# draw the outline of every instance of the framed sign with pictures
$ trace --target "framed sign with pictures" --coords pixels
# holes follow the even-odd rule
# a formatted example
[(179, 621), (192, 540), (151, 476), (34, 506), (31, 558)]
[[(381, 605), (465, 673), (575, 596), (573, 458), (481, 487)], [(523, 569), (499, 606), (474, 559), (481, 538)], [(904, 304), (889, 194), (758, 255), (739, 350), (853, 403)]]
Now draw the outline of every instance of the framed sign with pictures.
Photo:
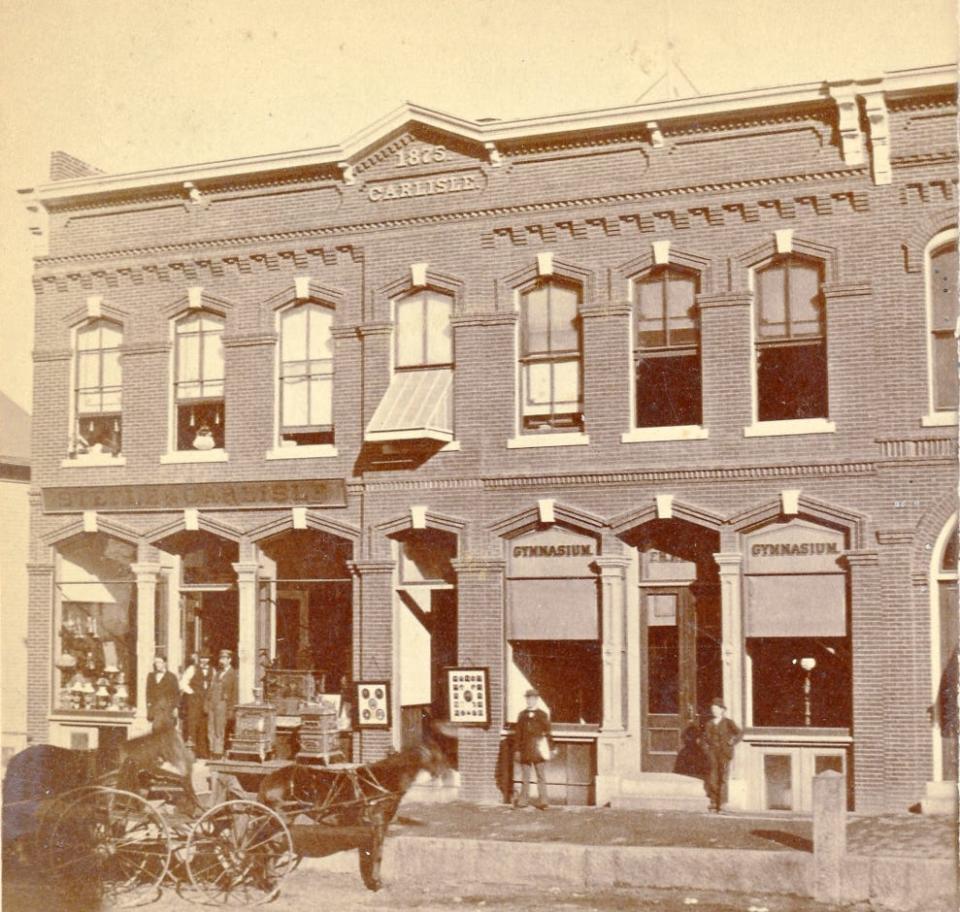
[(460, 725), (477, 725), (484, 726), (490, 724), (489, 701), (489, 688), (488, 667), (451, 667), (446, 669), (449, 716), (450, 722)]
[(357, 727), (361, 729), (389, 728), (391, 721), (389, 683), (385, 681), (361, 681), (355, 683), (355, 699)]

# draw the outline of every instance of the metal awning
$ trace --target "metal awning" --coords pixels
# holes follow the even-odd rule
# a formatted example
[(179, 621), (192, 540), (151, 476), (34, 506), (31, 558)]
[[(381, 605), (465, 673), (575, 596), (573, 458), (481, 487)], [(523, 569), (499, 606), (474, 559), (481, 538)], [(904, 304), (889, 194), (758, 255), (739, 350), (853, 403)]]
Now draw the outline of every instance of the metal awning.
[(443, 442), (454, 440), (452, 391), (453, 369), (444, 368), (398, 372), (394, 376), (366, 429), (365, 440), (370, 442), (426, 439)]

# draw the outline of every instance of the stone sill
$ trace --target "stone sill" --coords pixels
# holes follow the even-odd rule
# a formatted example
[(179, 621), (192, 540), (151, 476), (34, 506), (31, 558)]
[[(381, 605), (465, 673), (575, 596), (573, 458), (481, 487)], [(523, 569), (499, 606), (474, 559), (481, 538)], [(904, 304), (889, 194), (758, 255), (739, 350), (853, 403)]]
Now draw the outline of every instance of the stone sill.
[(162, 454), (159, 459), (160, 464), (218, 463), (224, 463), (229, 461), (228, 453), (222, 449), (215, 449), (206, 451), (179, 451)]
[(527, 435), (516, 436), (507, 440), (506, 445), (508, 449), (535, 448), (563, 446), (581, 446), (590, 444), (589, 435), (577, 432), (575, 433), (562, 433), (546, 434), (541, 436)]
[(803, 419), (759, 422), (742, 429), (744, 438), (779, 436), (787, 436), (811, 434), (833, 433), (837, 430), (834, 422), (824, 418)]
[(700, 440), (709, 438), (709, 430), (701, 426), (685, 425), (687, 426), (672, 426), (641, 428), (634, 429), (621, 435), (621, 443), (634, 443), (660, 441)]

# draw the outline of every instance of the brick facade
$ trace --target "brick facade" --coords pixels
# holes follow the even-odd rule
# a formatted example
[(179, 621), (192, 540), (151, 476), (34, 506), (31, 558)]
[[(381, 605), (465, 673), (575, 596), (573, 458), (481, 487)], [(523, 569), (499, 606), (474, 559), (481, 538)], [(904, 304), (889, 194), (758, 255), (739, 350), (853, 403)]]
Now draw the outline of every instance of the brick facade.
[[(882, 143), (856, 127), (857, 149), (843, 149), (838, 134), (838, 106), (816, 86), (653, 115), (640, 108), (564, 122), (481, 126), (410, 108), (377, 136), (345, 151), (275, 164), (241, 162), (233, 170), (186, 169), (140, 181), (86, 176), (44, 186), (35, 194), (50, 213), (47, 255), (37, 259), (33, 479), (36, 489), (339, 478), (347, 483), (346, 507), (295, 504), (200, 511), (200, 528), (216, 528), (255, 559), (251, 532), (307, 506), (311, 524), (353, 530), (353, 676), (396, 679), (393, 542), (380, 528), (422, 504), (430, 516), (457, 517), (457, 649), (460, 662), (489, 666), (493, 715), (489, 729), (464, 729), (458, 751), (462, 796), (484, 800), (495, 796), (493, 776), (502, 722), (509, 720), (504, 639), (504, 535), (496, 530), (542, 501), (598, 519), (611, 542), (629, 556), (623, 536), (611, 535), (616, 518), (653, 508), (658, 495), (672, 495), (676, 517), (718, 516), (724, 552), (737, 552), (741, 534), (777, 517), (783, 490), (801, 490), (799, 516), (842, 529), (847, 536), (854, 704), (849, 757), (857, 809), (903, 809), (920, 800), (932, 775), (930, 594), (923, 560), (955, 510), (956, 417), (938, 426), (921, 420), (929, 412), (924, 247), (938, 233), (956, 226), (956, 157), (954, 74), (940, 69), (892, 75), (881, 85), (889, 137)], [(753, 267), (770, 261), (789, 228), (788, 247), (823, 264), (831, 432), (745, 436), (753, 422)], [(631, 432), (631, 277), (654, 265), (653, 242), (669, 241), (668, 261), (699, 271), (703, 434), (694, 439), (623, 440)], [(458, 446), (423, 455), (397, 468), (373, 462), (362, 434), (390, 384), (393, 335), (391, 300), (413, 287), (411, 265), (426, 263), (428, 283), (454, 293), (454, 428)], [(519, 435), (516, 290), (543, 272), (538, 254), (550, 253), (555, 274), (578, 276), (583, 293), (583, 446), (506, 447)], [(320, 458), (266, 458), (276, 448), (276, 309), (296, 300), (297, 278), (309, 277), (313, 297), (334, 306), (334, 454)], [(225, 318), (225, 462), (160, 462), (170, 443), (171, 321), (198, 286)], [(95, 311), (123, 323), (123, 461), (69, 459), (72, 330)], [(71, 721), (51, 711), (52, 574), (61, 542), (82, 533), (78, 515), (46, 512), (34, 501), (29, 606), (29, 734), (38, 741)], [(184, 511), (113, 511), (107, 496), (96, 515), (99, 529), (151, 548), (181, 521)], [(368, 759), (399, 743), (396, 732), (363, 732), (359, 757)], [(426, 165), (400, 164), (411, 148), (444, 149)], [(886, 150), (893, 176), (888, 183), (874, 182), (874, 169)], [(625, 683), (624, 720), (638, 697)], [(634, 582), (624, 612), (638, 612)], [(619, 773), (641, 772), (632, 758)]]

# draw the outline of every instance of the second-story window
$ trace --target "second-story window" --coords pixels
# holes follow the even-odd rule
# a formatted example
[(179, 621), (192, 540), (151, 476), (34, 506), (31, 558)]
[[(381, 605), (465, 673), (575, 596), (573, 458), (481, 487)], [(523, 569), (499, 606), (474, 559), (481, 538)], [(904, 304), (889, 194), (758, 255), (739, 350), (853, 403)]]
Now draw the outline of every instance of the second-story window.
[(535, 286), (521, 295), (521, 339), (520, 362), (521, 384), (521, 417), (523, 430), (582, 429), (582, 342), (579, 317), (581, 295), (578, 287), (553, 280), (539, 280)]
[(931, 403), (933, 412), (954, 411), (958, 408), (957, 352), (956, 339), (958, 309), (957, 288), (958, 254), (956, 237), (937, 247), (929, 253), (928, 268), (929, 294)]
[(76, 422), (74, 454), (79, 455), (91, 453), (98, 454), (119, 455), (121, 451), (122, 427), (121, 401), (122, 397), (122, 371), (120, 361), (120, 348), (122, 341), (122, 329), (119, 324), (102, 318), (83, 325), (76, 333), (75, 418)]
[(413, 293), (395, 302), (396, 333), (395, 368), (399, 370), (424, 368), (451, 367), (453, 363), (453, 351), (451, 321), (453, 302), (452, 297), (430, 290), (426, 290)]
[(312, 302), (295, 305), (280, 314), (280, 438), (285, 445), (310, 446), (334, 443), (333, 395), (334, 348), (331, 331), (333, 312), (325, 306)]
[(699, 322), (695, 306), (697, 287), (697, 274), (667, 266), (656, 269), (637, 281), (635, 288), (635, 342), (636, 424), (637, 428), (700, 425), (702, 420), (700, 342)]
[(828, 417), (827, 341), (822, 292), (823, 271), (821, 262), (794, 255), (776, 257), (768, 266), (756, 271), (756, 373), (757, 421), (769, 421)]
[(201, 450), (222, 449), (224, 445), (224, 354), (222, 338), (224, 321), (219, 315), (206, 311), (185, 315), (175, 323), (175, 368), (176, 450)]

